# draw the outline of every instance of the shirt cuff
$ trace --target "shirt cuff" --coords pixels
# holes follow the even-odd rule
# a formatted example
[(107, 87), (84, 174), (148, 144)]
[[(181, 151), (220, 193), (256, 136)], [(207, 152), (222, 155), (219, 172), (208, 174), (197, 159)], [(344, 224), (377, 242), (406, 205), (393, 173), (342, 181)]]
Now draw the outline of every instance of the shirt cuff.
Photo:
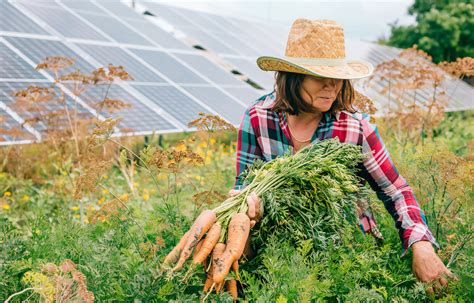
[(401, 255), (401, 259), (405, 256), (411, 246), (415, 243), (421, 241), (428, 241), (439, 250), (440, 246), (437, 242), (435, 238), (432, 234), (427, 225), (422, 223), (418, 223), (411, 226), (404, 231), (403, 242), (403, 251)]

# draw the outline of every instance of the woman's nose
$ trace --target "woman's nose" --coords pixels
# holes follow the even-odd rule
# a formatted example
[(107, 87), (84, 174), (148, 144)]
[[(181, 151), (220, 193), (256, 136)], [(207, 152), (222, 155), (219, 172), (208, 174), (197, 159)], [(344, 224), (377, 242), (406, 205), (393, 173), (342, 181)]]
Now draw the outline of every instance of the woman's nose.
[(325, 84), (325, 86), (327, 86), (331, 88), (334, 87), (336, 87), (337, 81), (337, 79), (328, 78), (330, 79), (326, 79)]

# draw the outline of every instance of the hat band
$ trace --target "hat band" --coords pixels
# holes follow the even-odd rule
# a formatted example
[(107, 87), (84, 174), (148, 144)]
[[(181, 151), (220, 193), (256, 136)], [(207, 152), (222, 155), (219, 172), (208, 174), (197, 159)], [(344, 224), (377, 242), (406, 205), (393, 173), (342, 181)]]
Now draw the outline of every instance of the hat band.
[(341, 66), (346, 64), (347, 63), (345, 59), (320, 58), (314, 58), (294, 57), (285, 57), (286, 60), (296, 64), (312, 65), (331, 66)]

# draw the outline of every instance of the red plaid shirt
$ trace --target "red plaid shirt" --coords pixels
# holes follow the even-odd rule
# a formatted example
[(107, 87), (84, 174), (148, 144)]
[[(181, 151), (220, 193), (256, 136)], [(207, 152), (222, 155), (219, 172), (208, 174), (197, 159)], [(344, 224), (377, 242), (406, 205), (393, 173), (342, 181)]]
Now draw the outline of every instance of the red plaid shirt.
[[(411, 188), (395, 167), (375, 125), (370, 123), (370, 117), (366, 114), (343, 111), (334, 114), (325, 113), (310, 141), (314, 144), (318, 141), (337, 137), (342, 142), (361, 145), (364, 153), (371, 155), (362, 163), (360, 176), (368, 182), (393, 218), (399, 233), (403, 249), (402, 258), (413, 243), (424, 240), (429, 241), (439, 248), (439, 246), (427, 225), (425, 216), (418, 203)], [(237, 174), (234, 189), (242, 189), (241, 173), (258, 158), (267, 162), (286, 152), (292, 144), (291, 137), (285, 115), (275, 112), (271, 109), (275, 99), (275, 91), (263, 96), (246, 109), (238, 133), (236, 170)], [(360, 224), (364, 231), (377, 232), (375, 221), (369, 211), (359, 213)]]

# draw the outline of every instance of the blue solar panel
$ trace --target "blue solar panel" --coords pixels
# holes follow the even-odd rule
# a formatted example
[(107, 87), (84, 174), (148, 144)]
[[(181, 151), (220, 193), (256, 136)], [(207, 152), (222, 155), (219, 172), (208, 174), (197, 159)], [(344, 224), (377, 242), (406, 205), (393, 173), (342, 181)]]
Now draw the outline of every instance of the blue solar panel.
[(0, 23), (0, 31), (7, 31), (39, 34), (48, 35), (48, 33), (44, 30), (37, 24), (19, 10), (9, 3), (4, 1), (0, 1), (0, 10), (1, 14)]
[(132, 51), (153, 67), (176, 83), (186, 83), (191, 84), (202, 83), (207, 83), (207, 81), (202, 78), (166, 53), (159, 51), (142, 50), (138, 49), (133, 49)]
[(210, 112), (186, 95), (174, 87), (170, 86), (159, 86), (137, 85), (133, 85), (133, 87), (149, 99), (167, 112), (184, 125), (186, 125), (193, 120), (199, 118), (199, 112), (209, 113)]
[(103, 66), (107, 66), (108, 64), (119, 65), (123, 65), (126, 71), (128, 71), (134, 79), (135, 81), (144, 82), (165, 82), (165, 80), (145, 66), (123, 50), (117, 47), (100, 46), (96, 45), (82, 44), (75, 44), (82, 49)]
[[(13, 37), (5, 37), (5, 39), (17, 48), (37, 65), (42, 62), (46, 57), (55, 56), (64, 56), (75, 60), (75, 64), (72, 66), (61, 71), (60, 74), (65, 74), (79, 69), (82, 73), (89, 73), (95, 68), (76, 53), (61, 42), (60, 41), (36, 39)], [(54, 72), (47, 70), (46, 71), (52, 76), (54, 77)]]
[(210, 61), (204, 57), (200, 55), (184, 54), (176, 53), (175, 55), (182, 60), (205, 76), (215, 83), (222, 85), (241, 85), (245, 83), (235, 77), (230, 71), (226, 71)]
[(0, 42), (0, 78), (17, 79), (24, 79), (22, 78), (31, 79), (45, 79), (45, 77), (38, 72), (29, 64), (4, 44)]
[[(30, 86), (43, 87), (51, 87), (51, 83), (9, 82), (0, 82), (0, 101), (2, 102), (11, 108), (22, 118), (26, 120), (40, 117), (45, 120), (48, 114), (64, 110), (64, 106), (62, 103), (53, 101), (38, 101), (34, 98), (29, 98), (20, 103), (17, 102), (17, 97), (13, 96), (13, 93), (26, 89)], [(76, 108), (80, 116), (89, 115), (88, 111), (80, 105), (74, 106), (74, 100), (66, 95), (66, 102), (70, 110)], [(44, 120), (43, 121), (39, 120), (28, 123), (41, 132), (49, 131), (47, 130), (52, 128), (46, 124)], [(62, 113), (59, 117), (59, 128), (68, 125), (66, 113)], [(58, 98), (62, 95), (56, 86), (55, 91), (57, 98)]]
[(14, 119), (4, 110), (0, 108), (0, 144), (3, 142), (9, 142), (23, 140), (33, 140), (35, 139), (33, 135), (23, 128), (23, 126)]
[(73, 14), (62, 8), (54, 8), (29, 4), (25, 4), (29, 11), (33, 13), (42, 19), (46, 23), (62, 35), (69, 38), (75, 38), (97, 40), (108, 41), (108, 39), (96, 31)]
[(245, 110), (245, 107), (225, 94), (214, 87), (185, 87), (183, 88), (189, 92), (218, 113), (221, 116), (227, 120), (231, 123), (235, 125), (239, 124), (241, 120), (241, 117)]
[(79, 13), (81, 16), (99, 29), (116, 41), (120, 43), (124, 43), (142, 45), (151, 45), (151, 43), (135, 32), (114, 18), (109, 16), (85, 13)]
[(246, 104), (250, 105), (251, 103), (259, 98), (268, 92), (264, 90), (257, 90), (249, 86), (250, 87), (225, 87), (224, 90), (225, 90), (239, 100)]
[(92, 106), (96, 107), (97, 102), (104, 100), (105, 97), (122, 101), (132, 106), (112, 114), (108, 113), (104, 110), (100, 111), (104, 117), (123, 118), (122, 122), (120, 123), (119, 128), (124, 132), (155, 131), (171, 130), (176, 128), (161, 116), (139, 101), (122, 88), (117, 85), (112, 85), (110, 89), (106, 86), (101, 86), (94, 87), (86, 91), (81, 97), (85, 102)]
[(183, 49), (188, 50), (192, 48), (179, 40), (175, 38), (171, 34), (164, 31), (157, 26), (146, 20), (141, 21), (128, 19), (126, 22), (135, 29), (142, 33), (162, 47), (169, 49)]
[(98, 4), (118, 16), (123, 18), (140, 20), (144, 20), (144, 17), (130, 7), (129, 7), (123, 3), (119, 2), (105, 1), (103, 1)]

